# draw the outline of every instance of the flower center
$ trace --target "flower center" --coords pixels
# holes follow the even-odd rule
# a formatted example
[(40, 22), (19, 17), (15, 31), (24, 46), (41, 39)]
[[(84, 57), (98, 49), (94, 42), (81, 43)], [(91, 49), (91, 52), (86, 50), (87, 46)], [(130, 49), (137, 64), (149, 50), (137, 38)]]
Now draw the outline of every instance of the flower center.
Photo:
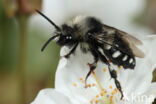
[[(92, 72), (92, 74), (97, 84), (100, 89), (100, 95), (102, 95), (102, 97), (103, 97), (106, 104), (111, 104), (107, 96), (106, 95), (107, 91), (105, 90), (104, 89), (100, 83), (100, 81), (99, 81), (97, 76), (96, 76), (95, 72)], [(100, 101), (96, 99), (95, 102), (96, 104)], [(97, 95), (96, 98), (98, 98)], [(92, 102), (91, 101), (91, 103), (92, 103)]]
[[(110, 94), (109, 94), (107, 90), (103, 88), (96, 74), (94, 73), (96, 72), (92, 72), (92, 74), (97, 84), (99, 89), (100, 89), (100, 94), (98, 95), (96, 95), (95, 101), (94, 98), (90, 101), (92, 103), (90, 104), (95, 104), (93, 103), (98, 104), (98, 103), (101, 104), (114, 104), (113, 100), (114, 96), (114, 95), (118, 93), (118, 89), (116, 88), (113, 89), (112, 85), (109, 86), (109, 89), (112, 90)], [(103, 71), (106, 72), (107, 70), (105, 67)]]
[[(119, 91), (116, 87), (116, 86), (109, 85), (107, 89), (106, 87), (105, 90), (102, 86), (102, 85), (99, 80), (95, 72), (93, 70), (92, 75), (96, 83), (91, 83), (93, 84), (89, 83), (87, 84), (87, 88), (96, 87), (97, 87), (99, 93), (97, 95), (96, 93), (94, 97), (90, 99), (90, 104), (114, 104), (114, 100), (116, 102), (118, 102), (119, 98), (120, 100), (118, 93), (119, 95)], [(79, 79), (84, 86), (85, 84), (85, 82), (83, 78), (79, 78)], [(105, 68), (104, 67), (103, 72), (107, 72), (107, 70), (109, 69)], [(77, 87), (77, 84), (75, 83), (73, 83), (73, 86)], [(118, 73), (117, 70), (116, 73)]]

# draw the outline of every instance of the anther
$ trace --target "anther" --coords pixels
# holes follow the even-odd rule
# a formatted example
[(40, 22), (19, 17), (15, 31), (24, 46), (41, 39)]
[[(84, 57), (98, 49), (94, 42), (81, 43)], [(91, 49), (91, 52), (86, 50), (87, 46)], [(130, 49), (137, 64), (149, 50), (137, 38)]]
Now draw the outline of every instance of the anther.
[(95, 100), (95, 103), (97, 104), (99, 101), (100, 100)]
[(105, 94), (108, 92), (105, 90), (104, 93)]
[(115, 90), (114, 92), (113, 90), (111, 94), (113, 95), (116, 94)]
[(121, 69), (123, 69), (123, 66), (121, 65), (118, 67)]
[(81, 81), (84, 79), (81, 77), (78, 79)]
[(98, 96), (100, 95), (96, 95), (96, 98), (100, 97)]
[(87, 88), (88, 86), (90, 89), (91, 85), (92, 84), (87, 84)]
[(99, 94), (102, 96), (105, 94), (103, 92)]
[(93, 87), (97, 85), (95, 84), (94, 82), (92, 85)]
[(106, 72), (107, 70), (107, 68), (104, 68), (103, 71)]
[(118, 89), (116, 88), (115, 87), (114, 91), (118, 92)]
[(112, 89), (112, 86), (110, 84), (109, 88)]
[(113, 102), (113, 96), (110, 96), (110, 101)]
[(76, 87), (78, 85), (75, 83), (73, 83), (73, 86)]
[(92, 104), (93, 104), (94, 100), (95, 99), (91, 99), (90, 102)]

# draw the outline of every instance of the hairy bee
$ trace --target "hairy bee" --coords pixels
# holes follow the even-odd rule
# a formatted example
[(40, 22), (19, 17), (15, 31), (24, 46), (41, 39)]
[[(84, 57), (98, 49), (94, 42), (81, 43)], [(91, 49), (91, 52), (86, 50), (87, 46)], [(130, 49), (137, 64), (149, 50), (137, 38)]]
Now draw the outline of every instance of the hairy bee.
[(42, 49), (42, 52), (51, 40), (55, 40), (58, 45), (63, 46), (67, 46), (71, 48), (71, 51), (66, 55), (63, 57), (69, 58), (69, 57), (76, 49), (79, 44), (83, 53), (86, 53), (91, 52), (94, 58), (94, 62), (90, 65), (89, 63), (90, 69), (86, 77), (86, 81), (92, 71), (96, 69), (97, 63), (100, 59), (104, 64), (108, 65), (108, 67), (111, 77), (114, 78), (115, 83), (117, 87), (121, 94), (121, 99), (123, 98), (123, 94), (122, 89), (120, 83), (117, 79), (117, 75), (114, 69), (112, 69), (110, 64), (107, 59), (110, 59), (112, 63), (118, 66), (122, 65), (124, 69), (134, 69), (136, 64), (135, 56), (136, 57), (142, 58), (144, 57), (144, 53), (135, 46), (137, 45), (141, 45), (142, 43), (141, 41), (130, 35), (129, 34), (112, 27), (106, 25), (101, 22), (101, 21), (94, 17), (88, 16), (78, 16), (72, 19), (60, 27), (58, 26), (43, 14), (40, 11), (36, 10), (39, 14), (49, 21), (55, 28), (55, 35), (50, 38), (45, 44)]

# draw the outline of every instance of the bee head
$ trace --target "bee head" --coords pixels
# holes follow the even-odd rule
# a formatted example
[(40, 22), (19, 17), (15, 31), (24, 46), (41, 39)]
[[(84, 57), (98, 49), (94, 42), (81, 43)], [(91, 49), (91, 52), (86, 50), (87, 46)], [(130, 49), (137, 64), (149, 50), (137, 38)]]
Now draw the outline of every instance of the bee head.
[(54, 40), (55, 42), (61, 46), (67, 45), (68, 46), (69, 46), (76, 42), (73, 38), (73, 34), (74, 32), (72, 28), (64, 24), (61, 28), (58, 26), (46, 16), (42, 13), (40, 11), (36, 10), (36, 12), (37, 12), (43, 17), (47, 20), (54, 26), (55, 30), (55, 35), (53, 36), (46, 42), (41, 50), (42, 52), (50, 42), (50, 41)]
[(75, 35), (74, 34), (75, 32), (73, 28), (65, 24), (64, 23), (61, 27), (61, 31), (56, 30), (56, 34), (60, 35), (59, 36), (55, 41), (57, 41), (55, 42), (61, 46), (65, 46), (63, 45), (69, 46), (73, 45), (76, 41)]

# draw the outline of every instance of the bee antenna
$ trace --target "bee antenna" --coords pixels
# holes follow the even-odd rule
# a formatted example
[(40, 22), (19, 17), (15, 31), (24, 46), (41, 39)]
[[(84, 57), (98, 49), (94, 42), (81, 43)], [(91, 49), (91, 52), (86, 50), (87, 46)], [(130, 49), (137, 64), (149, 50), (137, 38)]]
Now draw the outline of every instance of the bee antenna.
[(51, 20), (41, 12), (40, 11), (36, 9), (36, 12), (40, 14), (42, 16), (48, 21), (58, 30), (60, 30), (60, 28)]
[(46, 47), (50, 42), (52, 40), (59, 36), (60, 35), (56, 35), (52, 37), (47, 40), (47, 41), (43, 46), (41, 50), (41, 51), (45, 51), (44, 50)]

